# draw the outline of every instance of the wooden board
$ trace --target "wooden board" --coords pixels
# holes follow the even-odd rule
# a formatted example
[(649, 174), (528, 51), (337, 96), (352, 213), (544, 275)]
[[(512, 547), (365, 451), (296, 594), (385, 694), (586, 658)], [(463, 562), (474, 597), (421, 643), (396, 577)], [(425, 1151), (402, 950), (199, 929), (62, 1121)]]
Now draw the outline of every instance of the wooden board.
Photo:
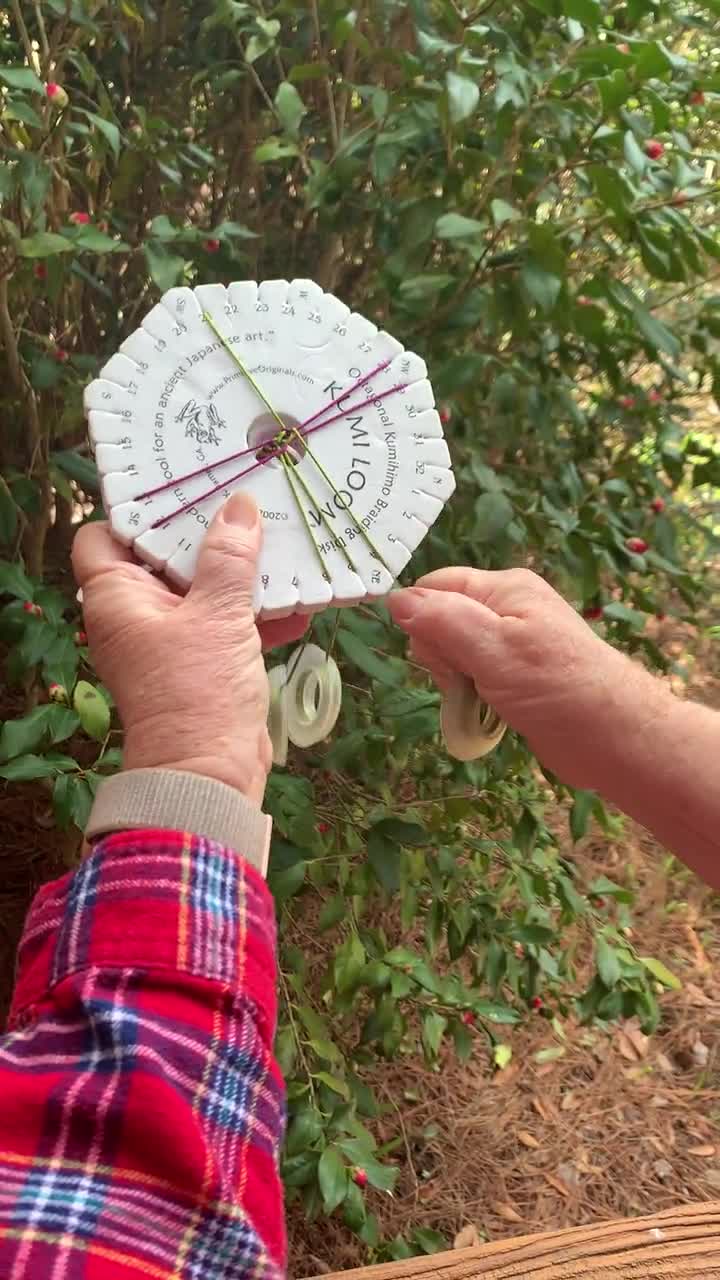
[(550, 1280), (691, 1280), (709, 1280), (720, 1275), (720, 1201), (683, 1206), (656, 1215), (508, 1239), (470, 1249), (453, 1251), (339, 1273), (321, 1280), (436, 1280)]

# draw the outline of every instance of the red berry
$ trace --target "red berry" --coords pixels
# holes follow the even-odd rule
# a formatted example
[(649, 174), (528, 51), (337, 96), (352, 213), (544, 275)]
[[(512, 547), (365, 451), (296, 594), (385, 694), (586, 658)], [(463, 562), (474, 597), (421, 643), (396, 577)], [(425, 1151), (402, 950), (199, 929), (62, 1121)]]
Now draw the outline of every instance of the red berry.
[(50, 100), (56, 97), (60, 91), (61, 87), (57, 82), (47, 82), (45, 88), (46, 95)]
[(685, 205), (689, 199), (687, 193), (681, 191), (675, 194), (670, 201), (671, 205), (678, 207)]
[(53, 350), (53, 358), (59, 363), (66, 363), (69, 359), (69, 354), (63, 349), (58, 347)]
[(619, 401), (620, 407), (629, 411), (634, 409), (636, 405), (636, 397), (629, 395), (621, 397)]
[(544, 1002), (540, 996), (534, 996), (531, 1001), (531, 1007), (535, 1010), (541, 1010), (544, 1006)]
[(629, 44), (625, 43), (619, 43), (616, 47), (618, 51), (624, 54), (630, 54), (630, 48)]
[(445, 426), (449, 424), (452, 418), (452, 411), (449, 405), (442, 405), (439, 412), (441, 423)]
[(578, 295), (576, 300), (578, 305), (585, 307), (593, 305), (593, 299), (586, 295), (582, 294)]
[(664, 396), (658, 389), (651, 389), (648, 394), (648, 399), (651, 404), (659, 404), (664, 402)]
[(606, 899), (600, 896), (593, 897), (593, 905), (599, 909), (603, 909), (606, 905)]
[(583, 610), (583, 618), (590, 621), (594, 621), (602, 619), (603, 615), (603, 610), (602, 606), (590, 606)]
[(658, 496), (653, 499), (650, 505), (653, 512), (659, 514), (663, 512), (665, 508), (665, 502), (663, 498)]
[(326, 834), (330, 829), (330, 824), (326, 822), (320, 822), (316, 824), (316, 831), (320, 834)]
[(74, 635), (74, 640), (75, 644), (79, 646), (83, 646), (87, 644), (87, 635), (85, 631), (77, 631)]
[(648, 550), (649, 545), (643, 538), (634, 536), (626, 539), (625, 545), (628, 550), (636, 554), (643, 554)]
[(659, 612), (655, 614), (656, 620), (660, 622), (664, 622), (668, 616), (663, 612)]
[(67, 691), (64, 686), (58, 683), (51, 683), (48, 689), (49, 698), (53, 701), (62, 703), (67, 701)]
[(470, 1026), (475, 1025), (475, 1017), (474, 1013), (470, 1010), (465, 1010), (462, 1015), (461, 1019), (464, 1024)]
[(705, 101), (705, 96), (703, 91), (698, 89), (691, 93), (689, 99), (690, 104), (700, 106), (704, 105)]
[(86, 225), (90, 223), (91, 219), (89, 213), (82, 211), (76, 211), (70, 214), (69, 219), (70, 222), (76, 225)]
[(645, 154), (652, 160), (658, 160), (664, 153), (665, 149), (664, 144), (657, 140), (649, 140), (645, 145)]
[(36, 279), (43, 281), (47, 279), (47, 266), (43, 263), (39, 262), (34, 265), (33, 270), (33, 274)]
[(356, 1168), (352, 1174), (353, 1181), (360, 1189), (364, 1189), (368, 1183), (368, 1176), (365, 1170), (361, 1168)]
[(221, 247), (221, 243), (219, 239), (211, 238), (206, 240), (205, 241), (203, 247), (207, 253), (212, 254), (218, 252)]
[(517, 958), (521, 959), (525, 958), (525, 949), (522, 943), (516, 941), (513, 946), (514, 953)]
[(23, 604), (23, 610), (29, 614), (33, 614), (35, 606), (31, 601), (25, 601)]

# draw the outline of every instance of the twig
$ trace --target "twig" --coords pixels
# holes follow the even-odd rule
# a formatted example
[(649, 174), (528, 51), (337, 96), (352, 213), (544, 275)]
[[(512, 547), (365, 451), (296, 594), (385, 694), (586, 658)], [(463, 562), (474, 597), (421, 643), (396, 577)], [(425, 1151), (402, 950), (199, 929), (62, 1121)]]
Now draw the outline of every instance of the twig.
[(19, 0), (11, 0), (11, 8), (16, 22), (29, 64), (32, 69), (34, 62), (34, 52), (32, 44), (21, 10)]
[(49, 69), (50, 57), (50, 49), (47, 34), (39, 0), (34, 0), (34, 9), (39, 32), (41, 46), (44, 62), (45, 71)]
[[(326, 75), (323, 80), (327, 97), (331, 136), (333, 147), (333, 153), (337, 152), (339, 141), (338, 123), (333, 92), (330, 78)], [(310, 5), (317, 48), (321, 61), (323, 58), (322, 37), (317, 0), (310, 0)]]

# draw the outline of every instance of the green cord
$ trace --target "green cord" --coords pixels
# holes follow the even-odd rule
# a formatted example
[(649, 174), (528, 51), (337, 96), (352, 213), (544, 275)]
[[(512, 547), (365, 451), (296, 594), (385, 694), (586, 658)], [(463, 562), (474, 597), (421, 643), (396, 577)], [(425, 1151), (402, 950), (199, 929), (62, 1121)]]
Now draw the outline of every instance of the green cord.
[[(340, 494), (331, 478), (309, 446), (305, 437), (295, 427), (289, 428), (266, 397), (262, 389), (215, 323), (209, 312), (203, 312), (203, 318), (255, 391), (279, 426), (284, 437), (295, 435), (299, 442), (301, 450), (308, 455), (328, 485), (335, 499), (340, 499)], [(342, 509), (349, 517), (375, 557), (394, 581), (395, 576), (374, 543), (369, 534), (348, 505), (342, 502)], [(290, 477), (290, 463), (281, 455), (290, 486), (325, 575), (330, 576), (313, 536), (303, 508)], [(297, 478), (310, 500), (316, 507), (320, 518), (333, 539), (335, 532), (324, 517), (321, 507), (301, 476), (297, 473)], [(348, 565), (362, 580), (362, 576), (346, 550), (345, 555)]]
[(281, 453), (280, 457), (291, 492), (304, 524), (311, 544), (315, 552), (324, 578), (330, 580), (330, 575), (320, 549), (314, 539), (310, 525), (296, 489), (291, 463), (287, 459), (285, 455)]
[[(293, 473), (294, 477), (303, 489), (307, 498), (317, 509), (319, 517), (332, 541), (337, 541), (337, 535), (324, 514), (315, 496), (297, 468)], [(345, 557), (348, 567), (362, 579), (360, 572), (346, 548), (342, 547), (342, 553)], [(305, 511), (301, 508), (302, 514), (309, 532), (310, 528), (305, 516)]]
[(210, 313), (204, 312), (203, 318), (209, 326), (222, 345), (237, 365), (258, 396), (263, 402), (283, 432), (286, 432), (286, 425), (265, 395), (261, 387), (228, 342), (216, 325)]
[[(342, 509), (350, 518), (375, 557), (395, 582), (395, 575), (387, 564), (367, 531), (346, 503), (342, 503)], [(297, 438), (304, 450), (313, 462), (328, 485), (336, 499), (340, 497), (339, 492), (325, 469), (308, 445), (305, 437), (295, 428), (288, 428)], [(323, 515), (317, 502), (318, 512)]]

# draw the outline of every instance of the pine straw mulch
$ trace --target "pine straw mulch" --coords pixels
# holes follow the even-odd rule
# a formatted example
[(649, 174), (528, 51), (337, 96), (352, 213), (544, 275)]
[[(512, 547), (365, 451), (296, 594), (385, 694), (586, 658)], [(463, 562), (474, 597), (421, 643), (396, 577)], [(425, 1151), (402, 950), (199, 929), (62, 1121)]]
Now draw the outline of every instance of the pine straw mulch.
[[(461, 1231), (463, 1244), (657, 1211), (674, 1205), (720, 1197), (720, 982), (715, 977), (720, 959), (720, 901), (687, 872), (665, 875), (663, 850), (641, 829), (629, 824), (621, 845), (609, 848), (597, 839), (588, 839), (578, 858), (591, 870), (635, 882), (641, 907), (636, 913), (632, 940), (640, 952), (662, 957), (683, 981), (683, 989), (662, 996), (663, 1023), (649, 1041), (633, 1021), (606, 1033), (566, 1023), (564, 1042), (542, 1017), (504, 1037), (513, 1047), (513, 1062), (502, 1072), (492, 1073), (483, 1036), (478, 1036), (478, 1052), (464, 1065), (447, 1049), (437, 1070), (416, 1059), (383, 1063), (365, 1075), (386, 1107), (377, 1131), (381, 1141), (402, 1140), (393, 1158), (401, 1170), (395, 1197), (368, 1193), (386, 1238), (424, 1226), (441, 1232), (451, 1243)], [(290, 1211), (291, 1275), (300, 1276), (363, 1265), (368, 1254), (335, 1217), (308, 1224), (295, 1207)], [(548, 1049), (564, 1052), (552, 1061), (538, 1061), (536, 1055)]]

